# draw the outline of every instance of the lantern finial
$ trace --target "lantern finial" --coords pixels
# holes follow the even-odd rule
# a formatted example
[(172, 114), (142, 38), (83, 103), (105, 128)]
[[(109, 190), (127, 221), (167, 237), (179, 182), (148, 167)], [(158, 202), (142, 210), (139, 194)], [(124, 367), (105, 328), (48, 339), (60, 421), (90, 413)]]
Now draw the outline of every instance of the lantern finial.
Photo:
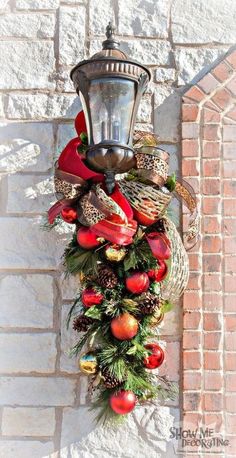
[(106, 29), (106, 35), (107, 39), (113, 38), (113, 36), (115, 32), (115, 27), (113, 26), (111, 21), (110, 21), (107, 26)]
[(112, 24), (111, 20), (107, 25), (106, 30), (106, 35), (107, 39), (102, 43), (103, 47), (103, 49), (119, 49), (120, 45), (120, 43), (114, 38), (115, 28)]

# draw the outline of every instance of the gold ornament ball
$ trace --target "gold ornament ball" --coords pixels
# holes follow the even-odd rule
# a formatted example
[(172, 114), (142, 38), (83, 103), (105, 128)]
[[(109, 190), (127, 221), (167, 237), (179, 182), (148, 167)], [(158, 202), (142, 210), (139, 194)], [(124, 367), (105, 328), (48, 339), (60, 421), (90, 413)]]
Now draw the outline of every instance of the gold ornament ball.
[(127, 251), (125, 248), (118, 245), (112, 244), (114, 245), (108, 245), (105, 249), (105, 256), (107, 259), (108, 260), (112, 262), (119, 262), (123, 260), (127, 253)]
[(92, 375), (96, 373), (98, 368), (98, 364), (96, 356), (94, 352), (89, 352), (82, 354), (79, 360), (79, 367), (81, 371), (87, 375)]
[(151, 319), (150, 323), (151, 327), (155, 327), (159, 325), (162, 322), (164, 318), (164, 313), (161, 312), (157, 313), (159, 312), (155, 313), (153, 317)]

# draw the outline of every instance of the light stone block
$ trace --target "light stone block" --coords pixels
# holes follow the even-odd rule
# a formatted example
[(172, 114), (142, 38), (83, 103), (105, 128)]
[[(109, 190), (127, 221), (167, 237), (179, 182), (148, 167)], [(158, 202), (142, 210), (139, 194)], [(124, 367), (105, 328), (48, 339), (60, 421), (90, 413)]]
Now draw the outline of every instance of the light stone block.
[(71, 275), (68, 277), (63, 276), (60, 283), (62, 298), (67, 301), (73, 301), (75, 298), (78, 291), (80, 287), (80, 281), (79, 274), (77, 275)]
[(62, 309), (61, 318), (61, 345), (60, 368), (62, 372), (72, 373), (77, 374), (79, 371), (78, 364), (78, 360), (76, 357), (72, 358), (69, 357), (69, 353), (70, 349), (74, 346), (81, 336), (78, 332), (73, 330), (73, 317), (70, 323), (69, 329), (67, 329), (66, 322), (67, 318), (71, 305), (63, 305)]
[(3, 172), (30, 171), (45, 172), (49, 170), (53, 163), (54, 148), (53, 127), (50, 123), (31, 123), (27, 122), (23, 123), (18, 123), (4, 123), (0, 124), (0, 136), (1, 140), (0, 151), (0, 171)]
[(220, 0), (208, 0), (207, 2), (204, 0), (174, 0), (172, 4), (172, 33), (174, 42), (179, 43), (191, 43), (198, 44), (207, 43), (235, 43), (236, 29), (236, 22), (232, 18), (236, 13), (236, 5), (234, 0), (224, 0), (224, 3)]
[(155, 133), (159, 136), (161, 141), (168, 141), (175, 142), (179, 140), (179, 132), (180, 130), (179, 121), (181, 102), (181, 98), (179, 93), (175, 90), (170, 87), (166, 86), (161, 86), (157, 85), (155, 89), (154, 94), (154, 129)]
[(8, 118), (13, 119), (48, 119), (61, 118), (74, 119), (79, 111), (82, 109), (79, 97), (76, 95), (68, 95), (60, 94), (48, 95), (40, 93), (36, 94), (8, 94), (6, 111)]
[(134, 0), (130, 2), (126, 0), (118, 0), (118, 31), (121, 35), (140, 36), (167, 38), (168, 34), (168, 25), (169, 3), (165, 0), (158, 0), (145, 2), (141, 0)]
[(23, 408), (6, 407), (3, 409), (2, 420), (2, 436), (53, 436), (55, 431), (55, 408)]
[(16, 8), (21, 10), (26, 9), (26, 10), (30, 9), (34, 10), (35, 9), (47, 9), (45, 10), (52, 9), (56, 9), (58, 6), (59, 8), (60, 0), (16, 0)]
[(0, 117), (4, 117), (4, 110), (3, 101), (3, 97), (1, 94), (0, 99)]
[(0, 279), (0, 326), (14, 328), (14, 327), (25, 328), (27, 327), (39, 329), (46, 328), (53, 328), (53, 276), (35, 274), (22, 276), (18, 275), (8, 275)]
[(71, 92), (75, 93), (75, 90), (74, 85), (70, 77), (70, 72), (73, 67), (72, 65), (70, 68), (69, 66), (66, 70), (62, 69), (59, 70), (58, 74), (57, 89), (62, 92)]
[(46, 406), (50, 407), (59, 406), (73, 406), (74, 404), (76, 387), (76, 381), (71, 379), (59, 377), (36, 377), (0, 377), (0, 405), (5, 406), (5, 405), (26, 406)]
[[(121, 50), (128, 54), (131, 58), (138, 61), (145, 65), (171, 65), (171, 47), (169, 42), (164, 40), (144, 39), (131, 40), (127, 39), (128, 40), (120, 40), (121, 46)], [(101, 50), (101, 40), (92, 39), (90, 43), (90, 55)]]
[(175, 76), (176, 72), (175, 69), (171, 68), (162, 68), (160, 67), (156, 69), (154, 73), (155, 73), (155, 81), (158, 83), (166, 82), (170, 82), (175, 80)]
[(4, 16), (0, 16), (0, 36), (3, 38), (7, 37), (26, 38), (38, 39), (51, 38), (54, 36), (55, 28), (55, 16), (52, 14), (40, 14), (8, 14)]
[(78, 136), (77, 135), (74, 125), (74, 123), (69, 123), (65, 124), (60, 124), (58, 128), (58, 132), (57, 151), (57, 155), (59, 155), (63, 149), (71, 139), (72, 139)]
[(142, 97), (138, 111), (136, 121), (142, 123), (142, 122), (147, 123), (151, 123), (152, 119), (152, 105), (151, 96), (147, 95)]
[(173, 425), (178, 415), (177, 409), (156, 404), (147, 406), (137, 406), (132, 414), (129, 415), (126, 422), (121, 427), (113, 426), (109, 426), (109, 430), (104, 430), (104, 426), (98, 426), (93, 422), (95, 413), (90, 411), (85, 406), (78, 409), (65, 408), (63, 414), (61, 452), (62, 458), (89, 458), (88, 450), (92, 450), (93, 458), (98, 457), (108, 458), (112, 457), (127, 458), (139, 457), (161, 458), (163, 452), (167, 452), (167, 445), (170, 440), (170, 429)]
[(10, 0), (0, 0), (0, 10), (2, 14), (4, 12), (5, 13), (9, 11), (10, 9)]
[(53, 452), (54, 448), (53, 442), (43, 442), (32, 440), (28, 441), (10, 440), (2, 440), (0, 443), (0, 456), (3, 458), (45, 458), (56, 458)]
[(85, 31), (86, 17), (85, 15), (86, 11), (83, 5), (74, 7), (61, 6), (60, 10), (59, 23), (59, 56), (60, 64), (67, 65), (74, 65), (85, 58)]
[(47, 333), (43, 334), (0, 334), (0, 372), (9, 374), (34, 372), (43, 373), (53, 373), (55, 369), (57, 351), (56, 346), (56, 335)]
[[(55, 85), (52, 80), (54, 68), (54, 52), (53, 43), (48, 41), (0, 41), (0, 58), (1, 78), (0, 89), (43, 89), (41, 88), (53, 89)], [(25, 65), (21, 65), (23, 61)]]
[(10, 213), (20, 213), (24, 212), (37, 214), (46, 212), (55, 201), (53, 178), (40, 175), (10, 175), (8, 178), (8, 189), (7, 212)]
[(114, 8), (115, 4), (114, 1), (110, 0), (102, 0), (102, 4), (96, 0), (90, 0), (90, 22), (89, 29), (91, 34), (95, 36), (100, 35), (105, 39), (106, 28), (109, 22), (113, 16), (114, 14)]
[(169, 153), (169, 174), (175, 173), (178, 174), (180, 157), (180, 153), (177, 145), (161, 143), (160, 142), (159, 146)]
[(184, 85), (187, 83), (194, 83), (200, 80), (211, 68), (215, 66), (218, 61), (224, 56), (228, 49), (227, 47), (213, 48), (193, 48), (189, 47), (185, 48), (180, 47), (176, 47), (175, 53), (175, 57), (178, 73), (178, 85)]
[(65, 245), (68, 241), (66, 235), (61, 235), (60, 237), (53, 231), (49, 232), (43, 231), (40, 225), (42, 224), (42, 219), (38, 217), (36, 218), (1, 217), (0, 220), (1, 227), (0, 250), (0, 263), (2, 269), (56, 269), (60, 266), (61, 258)]

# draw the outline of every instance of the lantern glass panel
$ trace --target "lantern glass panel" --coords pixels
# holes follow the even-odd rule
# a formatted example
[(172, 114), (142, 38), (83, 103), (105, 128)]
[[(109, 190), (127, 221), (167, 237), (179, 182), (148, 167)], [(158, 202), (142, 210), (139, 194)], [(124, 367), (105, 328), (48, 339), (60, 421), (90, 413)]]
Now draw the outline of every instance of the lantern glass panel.
[(135, 100), (135, 82), (126, 79), (118, 78), (99, 78), (91, 81), (88, 93), (88, 101), (90, 110), (92, 135), (90, 136), (89, 141), (95, 144), (102, 142), (110, 141), (124, 144), (128, 144), (133, 111)]

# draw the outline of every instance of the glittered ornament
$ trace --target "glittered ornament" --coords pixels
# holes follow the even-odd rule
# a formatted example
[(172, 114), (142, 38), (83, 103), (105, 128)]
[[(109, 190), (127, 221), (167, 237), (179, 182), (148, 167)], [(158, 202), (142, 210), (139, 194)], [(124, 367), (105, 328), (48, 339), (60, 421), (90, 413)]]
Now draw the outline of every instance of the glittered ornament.
[(132, 293), (135, 294), (140, 294), (147, 291), (149, 287), (150, 284), (149, 279), (147, 273), (143, 272), (134, 272), (126, 278), (125, 285), (126, 283), (126, 289)]
[(87, 308), (92, 307), (92, 306), (101, 304), (104, 298), (103, 294), (93, 288), (86, 288), (86, 289), (82, 291), (81, 298), (83, 305)]
[(80, 227), (77, 233), (77, 239), (78, 243), (82, 248), (87, 249), (89, 250), (97, 247), (101, 244), (101, 240), (87, 227)]
[(127, 312), (123, 314), (116, 317), (112, 319), (111, 324), (111, 331), (114, 337), (118, 339), (119, 340), (129, 340), (133, 338), (138, 332), (138, 322), (136, 318)]
[(98, 364), (96, 354), (93, 352), (89, 352), (82, 354), (79, 360), (79, 367), (81, 371), (87, 375), (91, 375), (96, 373), (98, 368)]
[(113, 393), (110, 397), (110, 401), (109, 399), (110, 406), (114, 412), (118, 414), (123, 415), (130, 413), (135, 407), (137, 400), (137, 399), (133, 391), (129, 390), (120, 390), (120, 391)]
[(74, 224), (76, 221), (78, 216), (77, 213), (76, 209), (72, 207), (68, 206), (66, 207), (64, 207), (61, 211), (61, 218), (67, 223)]
[(151, 344), (146, 344), (145, 347), (149, 352), (149, 354), (144, 360), (144, 366), (148, 369), (155, 369), (157, 368), (163, 363), (164, 359), (164, 353), (163, 349), (157, 344), (153, 343)]
[(111, 244), (107, 245), (104, 251), (106, 259), (110, 261), (111, 262), (119, 262), (123, 260), (127, 253), (127, 251), (125, 248), (115, 244), (111, 245), (109, 245)]
[(158, 263), (158, 265), (156, 269), (152, 269), (147, 272), (148, 274), (148, 276), (152, 281), (159, 282), (163, 281), (167, 275), (168, 271), (168, 269), (167, 265), (165, 261), (159, 260)]

